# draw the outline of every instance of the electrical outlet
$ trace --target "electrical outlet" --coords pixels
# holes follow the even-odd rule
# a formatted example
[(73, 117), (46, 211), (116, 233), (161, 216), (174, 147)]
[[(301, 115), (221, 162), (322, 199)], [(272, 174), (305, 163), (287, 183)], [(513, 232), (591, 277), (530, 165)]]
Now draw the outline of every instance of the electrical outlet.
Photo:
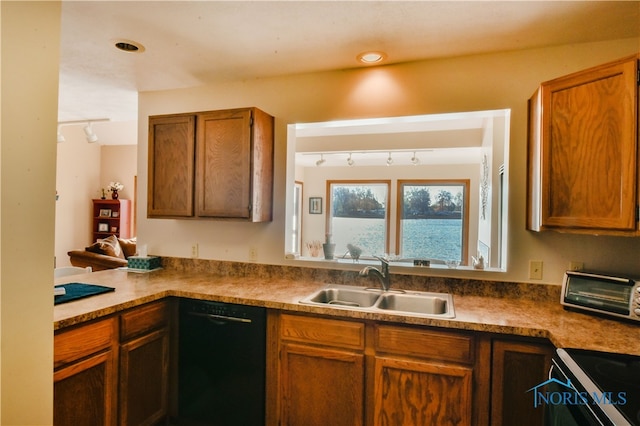
[(191, 257), (194, 258), (198, 258), (199, 256), (199, 247), (198, 243), (194, 243), (191, 248)]
[(569, 263), (569, 270), (574, 271), (579, 271), (583, 269), (584, 267), (584, 262), (572, 261)]
[(537, 280), (541, 280), (543, 276), (543, 262), (541, 261), (535, 261), (531, 260), (529, 266), (529, 279)]
[(257, 249), (256, 247), (252, 246), (249, 249), (249, 260), (252, 261), (256, 261), (258, 256)]

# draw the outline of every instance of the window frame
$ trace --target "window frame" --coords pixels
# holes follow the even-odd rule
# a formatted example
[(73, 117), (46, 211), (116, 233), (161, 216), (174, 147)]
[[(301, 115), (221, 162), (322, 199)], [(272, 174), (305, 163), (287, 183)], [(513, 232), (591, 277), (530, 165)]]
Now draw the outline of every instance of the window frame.
[(471, 179), (398, 179), (396, 186), (396, 201), (395, 246), (395, 253), (400, 253), (402, 234), (401, 222), (403, 217), (404, 199), (404, 192), (403, 190), (405, 185), (414, 186), (464, 186), (463, 201), (462, 228), (461, 265), (468, 265), (469, 253), (469, 238), (470, 230), (469, 225), (470, 197)]
[(292, 223), (291, 233), (292, 249), (294, 254), (302, 255), (302, 239), (303, 221), (304, 215), (303, 211), (304, 189), (304, 184), (300, 181), (295, 181), (294, 186), (293, 206), (294, 212), (294, 220)]
[[(391, 205), (391, 199), (392, 181), (388, 179), (379, 180), (379, 179), (357, 179), (353, 180), (326, 180), (326, 204), (325, 227), (325, 231), (328, 235), (333, 233), (331, 223), (333, 206), (332, 193), (331, 188), (333, 184), (344, 185), (359, 185), (363, 186), (370, 185), (386, 185), (387, 191), (387, 195), (385, 205), (385, 231), (384, 254), (389, 253), (390, 243)], [(370, 256), (362, 256), (362, 258), (368, 257)]]

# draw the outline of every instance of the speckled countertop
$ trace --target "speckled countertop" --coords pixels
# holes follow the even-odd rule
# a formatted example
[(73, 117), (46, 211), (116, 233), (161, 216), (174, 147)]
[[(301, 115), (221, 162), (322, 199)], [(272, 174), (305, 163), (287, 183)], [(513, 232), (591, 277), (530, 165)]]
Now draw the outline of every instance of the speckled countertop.
[(59, 279), (55, 283), (77, 282), (115, 287), (116, 291), (54, 306), (54, 329), (57, 330), (170, 296), (185, 297), (261, 306), (288, 311), (331, 315), (347, 318), (373, 320), (534, 337), (548, 338), (556, 347), (571, 347), (640, 355), (640, 325), (564, 310), (555, 296), (560, 294), (558, 286), (539, 286), (532, 292), (526, 285), (505, 283), (500, 285), (490, 284), (479, 290), (476, 281), (476, 291), (462, 291), (472, 285), (452, 285), (447, 281), (422, 277), (419, 281), (432, 281), (433, 285), (416, 284), (416, 277), (399, 277), (399, 288), (442, 291), (445, 286), (454, 295), (455, 319), (426, 318), (301, 305), (298, 301), (329, 282), (341, 284), (353, 279), (354, 274), (339, 272), (302, 272), (284, 273), (276, 267), (258, 268), (258, 272), (244, 268), (243, 273), (230, 272), (228, 265), (216, 265), (216, 272), (212, 273), (205, 267), (184, 262), (168, 262), (170, 267), (148, 273), (135, 273), (122, 270), (109, 270)]

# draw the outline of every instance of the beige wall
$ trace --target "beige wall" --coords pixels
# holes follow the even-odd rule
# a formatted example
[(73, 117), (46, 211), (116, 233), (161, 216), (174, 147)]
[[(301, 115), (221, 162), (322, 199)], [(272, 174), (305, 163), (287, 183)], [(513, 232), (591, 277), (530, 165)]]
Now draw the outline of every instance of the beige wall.
[(0, 202), (1, 207), (0, 222), (0, 345), (2, 349), (0, 363), (0, 425), (51, 425), (53, 408), (52, 368), (53, 364), (53, 275), (54, 231), (57, 100), (60, 32), (60, 2), (4, 2), (0, 3), (1, 23), (1, 65)]
[[(117, 181), (123, 184), (124, 188), (119, 194), (119, 198), (132, 200), (132, 204), (135, 202), (135, 178), (137, 171), (137, 145), (103, 145), (101, 149), (100, 170), (102, 187), (113, 181)], [(136, 236), (133, 228), (130, 235)], [(135, 204), (133, 204), (132, 208), (135, 208)], [(132, 227), (134, 225), (132, 219)]]
[[(148, 115), (251, 106), (259, 107), (276, 117), (274, 219), (272, 223), (258, 224), (158, 219), (146, 219), (146, 205), (140, 202), (138, 213), (138, 238), (148, 245), (150, 254), (189, 257), (191, 244), (198, 243), (201, 258), (241, 261), (249, 261), (249, 247), (257, 247), (257, 261), (261, 263), (293, 264), (284, 258), (284, 240), (286, 125), (292, 123), (357, 118), (500, 109), (512, 109), (510, 158), (509, 231), (509, 257), (507, 273), (451, 271), (440, 271), (441, 274), (523, 282), (528, 281), (528, 261), (532, 259), (544, 261), (544, 283), (559, 284), (569, 261), (583, 261), (586, 267), (640, 274), (636, 253), (640, 253), (640, 239), (565, 235), (556, 233), (534, 234), (525, 230), (527, 100), (540, 82), (638, 52), (640, 47), (638, 38), (607, 42), (564, 46), (524, 51), (443, 59), (375, 68), (339, 71), (260, 80), (253, 80), (180, 90), (140, 93), (139, 98), (139, 134), (138, 161), (139, 193), (146, 193)], [(422, 270), (426, 274), (435, 272)]]
[(110, 181), (120, 181), (124, 186), (124, 190), (119, 194), (122, 199), (134, 199), (134, 180), (137, 164), (137, 148), (135, 144), (123, 145), (104, 145), (87, 143), (81, 124), (63, 127), (65, 142), (57, 143), (57, 157), (56, 188), (59, 196), (56, 206), (55, 243), (56, 266), (70, 266), (68, 251), (83, 248), (90, 244), (92, 237), (91, 231), (92, 223), (92, 199), (100, 198), (101, 193), (100, 189), (107, 186)]
[(64, 127), (65, 142), (57, 144), (56, 189), (58, 193), (58, 199), (56, 203), (55, 244), (56, 266), (66, 266), (70, 265), (67, 253), (70, 249), (86, 247), (91, 240), (91, 198), (99, 198), (100, 178), (100, 145), (87, 143), (83, 130), (81, 125)]

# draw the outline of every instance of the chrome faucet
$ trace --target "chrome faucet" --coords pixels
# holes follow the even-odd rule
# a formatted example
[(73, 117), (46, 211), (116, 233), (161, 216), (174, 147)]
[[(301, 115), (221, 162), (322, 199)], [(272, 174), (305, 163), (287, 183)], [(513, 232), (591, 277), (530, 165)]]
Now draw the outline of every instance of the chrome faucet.
[(389, 266), (389, 262), (385, 259), (381, 257), (373, 256), (381, 262), (381, 270), (378, 269), (372, 266), (367, 266), (360, 271), (359, 275), (364, 277), (372, 275), (376, 277), (379, 281), (383, 292), (389, 291), (391, 285), (390, 281)]

